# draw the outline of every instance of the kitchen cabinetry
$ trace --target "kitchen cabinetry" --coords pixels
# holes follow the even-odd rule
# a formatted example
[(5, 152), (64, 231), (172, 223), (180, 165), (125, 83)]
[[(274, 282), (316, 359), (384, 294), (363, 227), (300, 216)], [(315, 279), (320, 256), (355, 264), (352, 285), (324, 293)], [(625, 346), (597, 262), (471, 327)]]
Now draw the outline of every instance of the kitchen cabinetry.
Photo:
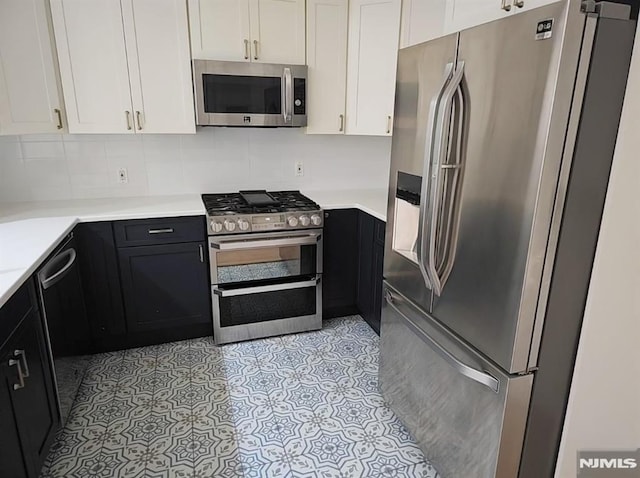
[(193, 58), (200, 59), (270, 63), (305, 64), (305, 0), (189, 0), (189, 14), (192, 54)]
[(63, 129), (63, 109), (52, 32), (50, 28), (50, 14), (47, 0), (0, 0), (0, 134), (54, 133)]
[(391, 135), (394, 109), (395, 87), (401, 4), (401, 0), (350, 0), (349, 12), (348, 54), (347, 73), (346, 133), (364, 135)]
[(348, 0), (307, 0), (307, 51), (308, 73), (307, 95), (309, 104), (313, 105), (308, 111), (307, 116), (308, 124), (307, 133), (316, 134), (343, 134), (345, 129), (346, 81), (347, 53), (347, 44)]
[(323, 319), (357, 313), (356, 297), (357, 293), (358, 267), (358, 209), (344, 209), (325, 211), (325, 220), (323, 232), (324, 237), (323, 244)]
[(36, 478), (49, 450), (59, 423), (59, 419), (53, 383), (50, 355), (44, 335), (43, 325), (37, 308), (33, 284), (29, 280), (0, 310), (0, 476)]
[(113, 223), (118, 251), (126, 321), (128, 333), (134, 334), (155, 331), (199, 325), (210, 334), (212, 322), (206, 236), (203, 217), (153, 220), (123, 221)]
[(360, 211), (358, 221), (359, 225), (358, 232), (358, 275), (357, 304), (360, 314), (379, 335), (382, 303), (383, 269), (385, 223), (365, 213)]
[(307, 11), (307, 55), (309, 70), (308, 94), (309, 98), (308, 133), (364, 135), (391, 135), (395, 90), (395, 79), (400, 21), (401, 0), (309, 0)]
[(402, 7), (401, 29), (400, 40), (400, 49), (421, 43), (445, 35), (445, 17), (447, 10), (447, 0), (432, 0), (428, 1), (420, 0), (403, 0)]
[(195, 124), (186, 4), (179, 0), (101, 0), (90, 2), (79, 0), (50, 0), (65, 101), (68, 113), (69, 133), (195, 133)]

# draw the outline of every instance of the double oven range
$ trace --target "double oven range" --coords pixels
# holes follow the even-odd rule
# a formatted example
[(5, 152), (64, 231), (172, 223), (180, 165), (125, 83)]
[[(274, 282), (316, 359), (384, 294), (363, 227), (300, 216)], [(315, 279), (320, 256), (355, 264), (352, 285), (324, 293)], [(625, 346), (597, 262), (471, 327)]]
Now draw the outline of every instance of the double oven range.
[(220, 344), (278, 335), (320, 329), (322, 325), (322, 233), (324, 213), (317, 204), (297, 191), (267, 192), (262, 190), (223, 194), (203, 194), (202, 198), (207, 212), (207, 222), (212, 294), (214, 342)]

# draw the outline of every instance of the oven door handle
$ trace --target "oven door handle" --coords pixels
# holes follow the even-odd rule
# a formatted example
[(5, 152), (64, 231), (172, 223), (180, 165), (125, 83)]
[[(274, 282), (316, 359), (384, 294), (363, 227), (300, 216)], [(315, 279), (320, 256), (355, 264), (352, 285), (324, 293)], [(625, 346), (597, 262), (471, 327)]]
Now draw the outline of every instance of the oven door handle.
[(242, 250), (254, 248), (280, 247), (285, 246), (309, 245), (317, 244), (322, 234), (320, 233), (313, 233), (309, 234), (288, 236), (280, 238), (248, 239), (239, 239), (219, 240), (214, 238), (210, 238), (210, 248), (218, 250), (225, 251)]
[(213, 293), (221, 297), (229, 297), (268, 292), (272, 292), (310, 287), (314, 287), (320, 282), (320, 276), (313, 279), (305, 281), (279, 284), (274, 284), (262, 286), (249, 287), (234, 289), (220, 289), (216, 287), (213, 288)]

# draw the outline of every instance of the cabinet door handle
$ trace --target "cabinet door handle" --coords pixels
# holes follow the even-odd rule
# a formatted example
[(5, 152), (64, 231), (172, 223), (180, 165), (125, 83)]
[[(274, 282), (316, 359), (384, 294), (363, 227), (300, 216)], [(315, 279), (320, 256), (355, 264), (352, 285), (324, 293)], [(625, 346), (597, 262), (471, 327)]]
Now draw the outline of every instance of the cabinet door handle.
[(387, 129), (386, 133), (389, 134), (391, 133), (392, 119), (393, 118), (389, 115), (387, 118)]
[(254, 45), (254, 60), (258, 60), (259, 59), (258, 50), (258, 40), (255, 40), (253, 41)]
[(514, 5), (518, 8), (523, 8), (524, 6), (524, 0), (515, 0), (514, 3)]
[(512, 6), (511, 4), (511, 0), (502, 0), (501, 9), (502, 9), (508, 12), (511, 10)]
[(126, 118), (127, 130), (132, 130), (131, 119), (131, 115), (130, 111), (126, 110), (125, 113)]
[(249, 59), (250, 54), (249, 49), (249, 41), (248, 39), (244, 39), (244, 46), (245, 52), (244, 59)]
[(28, 378), (30, 375), (29, 369), (26, 357), (26, 353), (25, 350), (15, 350), (14, 353), (15, 358), (18, 358), (22, 360), (23, 374), (24, 378)]
[(342, 132), (344, 131), (344, 114), (340, 114), (339, 116), (340, 120), (340, 126), (339, 131)]
[(199, 252), (200, 262), (203, 263), (204, 263), (204, 252), (203, 247), (201, 244), (197, 247), (199, 247)]
[(21, 365), (19, 360), (14, 359), (10, 359), (8, 363), (9, 367), (16, 366), (17, 366), (19, 383), (15, 384), (13, 384), (13, 388), (14, 390), (18, 390), (24, 388), (25, 384), (24, 383), (24, 377)]
[(175, 229), (171, 228), (164, 228), (162, 229), (149, 229), (148, 232), (150, 234), (160, 234), (173, 233)]
[(140, 111), (136, 111), (137, 129), (139, 130), (143, 130), (141, 118), (141, 113)]
[(59, 130), (63, 128), (62, 118), (60, 109), (56, 108), (54, 111), (57, 117), (58, 122), (57, 125), (57, 129)]

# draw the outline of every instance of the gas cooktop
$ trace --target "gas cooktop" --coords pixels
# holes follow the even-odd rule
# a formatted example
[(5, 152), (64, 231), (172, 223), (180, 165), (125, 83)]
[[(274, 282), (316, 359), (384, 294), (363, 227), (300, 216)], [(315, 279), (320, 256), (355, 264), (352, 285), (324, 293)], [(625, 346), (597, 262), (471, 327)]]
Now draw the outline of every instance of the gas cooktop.
[(298, 191), (286, 191), (268, 192), (264, 190), (254, 190), (235, 193), (211, 194), (201, 194), (207, 213), (209, 235), (218, 234), (262, 232), (316, 228), (322, 227), (323, 219), (323, 212), (319, 205)]

